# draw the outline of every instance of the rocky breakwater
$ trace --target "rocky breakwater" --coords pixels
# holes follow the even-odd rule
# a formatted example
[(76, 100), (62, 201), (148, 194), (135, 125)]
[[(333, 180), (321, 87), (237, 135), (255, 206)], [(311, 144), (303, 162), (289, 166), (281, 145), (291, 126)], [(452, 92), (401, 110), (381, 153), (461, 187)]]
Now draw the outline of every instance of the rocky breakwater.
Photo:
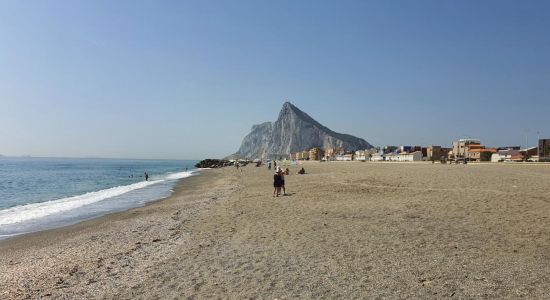
[(213, 159), (205, 159), (203, 160), (202, 160), (196, 164), (195, 165), (196, 168), (219, 168), (229, 166), (232, 164), (227, 160)]

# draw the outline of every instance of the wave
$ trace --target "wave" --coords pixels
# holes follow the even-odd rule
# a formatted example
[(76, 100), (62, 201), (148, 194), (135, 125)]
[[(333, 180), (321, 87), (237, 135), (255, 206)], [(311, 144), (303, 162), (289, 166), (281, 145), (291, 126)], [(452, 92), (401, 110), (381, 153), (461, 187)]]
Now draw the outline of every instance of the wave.
[(98, 191), (91, 192), (80, 195), (54, 200), (39, 203), (35, 203), (17, 206), (8, 209), (0, 210), (0, 226), (14, 224), (62, 213), (76, 209), (83, 206), (99, 202), (111, 198), (122, 195), (131, 191), (144, 188), (156, 184), (169, 180), (176, 180), (196, 175), (195, 171), (188, 171), (168, 174), (163, 178), (149, 181), (145, 181), (123, 186), (118, 186)]
[(184, 178), (192, 176), (197, 174), (197, 172), (191, 171), (184, 171), (186, 172), (182, 172), (174, 173), (170, 174), (165, 177), (166, 180), (175, 180)]

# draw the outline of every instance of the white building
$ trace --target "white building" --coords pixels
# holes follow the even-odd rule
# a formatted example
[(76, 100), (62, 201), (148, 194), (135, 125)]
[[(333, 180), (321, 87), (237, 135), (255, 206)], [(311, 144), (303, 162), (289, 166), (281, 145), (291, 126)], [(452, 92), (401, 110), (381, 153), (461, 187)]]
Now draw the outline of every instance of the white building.
[(496, 152), (498, 153), (493, 153), (491, 157), (491, 162), (502, 162), (515, 161), (519, 161), (523, 160), (523, 157), (519, 150), (515, 150), (511, 149), (512, 150), (500, 150)]
[(380, 153), (376, 153), (372, 154), (372, 155), (370, 159), (372, 161), (384, 161), (385, 159), (384, 155)]
[(421, 151), (417, 151), (412, 153), (403, 152), (405, 153), (391, 154), (386, 154), (386, 161), (421, 161), (423, 160), (423, 156)]
[(363, 150), (359, 150), (355, 152), (355, 160), (360, 161), (366, 161), (368, 156), (367, 153), (367, 151)]
[(395, 153), (389, 153), (385, 154), (385, 161), (396, 161), (400, 160), (398, 158), (399, 154)]
[(421, 151), (416, 151), (412, 153), (401, 153), (398, 155), (399, 161), (421, 161), (423, 160), (423, 156)]
[(336, 155), (335, 159), (337, 160), (335, 161), (352, 161), (353, 159), (353, 154), (338, 154), (340, 155)]

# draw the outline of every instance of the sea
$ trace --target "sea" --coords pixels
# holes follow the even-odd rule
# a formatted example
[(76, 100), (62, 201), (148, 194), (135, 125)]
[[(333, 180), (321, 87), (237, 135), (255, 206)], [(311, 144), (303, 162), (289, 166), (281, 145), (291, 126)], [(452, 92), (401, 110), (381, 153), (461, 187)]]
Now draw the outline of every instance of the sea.
[[(178, 180), (198, 174), (199, 170), (194, 167), (196, 161), (184, 160), (150, 160), (104, 159), (44, 158), (14, 158), (0, 157), (0, 240), (17, 235), (65, 226), (111, 213), (141, 206), (149, 202), (167, 197), (171, 194)], [(147, 182), (144, 177), (145, 171), (150, 176)]]

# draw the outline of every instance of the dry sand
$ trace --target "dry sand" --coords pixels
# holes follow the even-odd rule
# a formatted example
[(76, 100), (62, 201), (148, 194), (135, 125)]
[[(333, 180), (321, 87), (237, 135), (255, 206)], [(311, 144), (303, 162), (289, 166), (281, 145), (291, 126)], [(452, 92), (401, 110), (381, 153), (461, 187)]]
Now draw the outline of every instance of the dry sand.
[(272, 174), (264, 167), (247, 166), (240, 171), (230, 168), (205, 171), (203, 175), (182, 180), (171, 198), (140, 208), (111, 215), (65, 228), (28, 235), (0, 243), (0, 299), (37, 298), (116, 298), (191, 299), (222, 298), (235, 299), (404, 298), (437, 299), (446, 298), (467, 299), (471, 298), (506, 299), (513, 298), (550, 299), (550, 165), (504, 164), (433, 165), (429, 163), (305, 163), (307, 174), (286, 176), (287, 197), (272, 198)]

